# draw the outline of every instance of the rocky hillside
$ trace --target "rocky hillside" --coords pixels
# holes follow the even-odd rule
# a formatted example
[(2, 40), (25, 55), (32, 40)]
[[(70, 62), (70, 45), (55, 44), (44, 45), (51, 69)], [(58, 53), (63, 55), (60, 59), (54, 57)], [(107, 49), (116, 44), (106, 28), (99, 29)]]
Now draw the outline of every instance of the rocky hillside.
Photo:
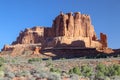
[(26, 57), (24, 58), (20, 56), (15, 57), (9, 56), (8, 55), (3, 58), (0, 57), (0, 80), (120, 80), (120, 60), (119, 58), (115, 58), (97, 59), (86, 59), (82, 58), (70, 59), (61, 58), (60, 60), (54, 60), (50, 59), (46, 60), (42, 60), (41, 58), (28, 58)]

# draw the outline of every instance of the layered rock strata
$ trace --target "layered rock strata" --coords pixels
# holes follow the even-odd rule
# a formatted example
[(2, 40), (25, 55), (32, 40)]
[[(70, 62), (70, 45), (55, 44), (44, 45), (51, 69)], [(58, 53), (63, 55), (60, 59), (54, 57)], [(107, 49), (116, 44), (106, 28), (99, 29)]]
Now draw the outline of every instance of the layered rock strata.
[[(108, 47), (107, 44), (107, 38), (106, 34), (101, 33), (100, 35), (100, 39), (97, 38), (94, 28), (91, 22), (90, 16), (85, 14), (81, 14), (80, 12), (75, 12), (74, 15), (71, 11), (71, 13), (65, 13), (67, 14), (61, 13), (53, 20), (53, 22), (52, 27), (44, 27), (36, 26), (32, 28), (28, 29), (24, 29), (26, 30), (20, 32), (19, 36), (17, 37), (16, 41), (13, 42), (12, 45), (23, 44), (41, 44), (42, 49), (43, 48), (48, 47), (73, 47), (90, 48), (95, 48), (101, 50), (99, 49), (104, 49)], [(4, 47), (3, 49), (4, 50), (9, 50)]]

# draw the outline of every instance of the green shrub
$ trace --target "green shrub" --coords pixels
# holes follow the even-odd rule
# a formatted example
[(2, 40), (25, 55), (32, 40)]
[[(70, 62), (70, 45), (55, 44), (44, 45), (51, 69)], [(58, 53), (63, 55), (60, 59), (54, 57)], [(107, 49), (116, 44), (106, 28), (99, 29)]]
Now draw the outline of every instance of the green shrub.
[(119, 76), (120, 76), (120, 65), (116, 64), (113, 65), (115, 72), (115, 74)]
[(108, 67), (108, 76), (113, 76), (117, 74), (117, 73), (114, 69), (113, 65), (112, 65)]
[(81, 75), (81, 72), (79, 67), (77, 66), (78, 67), (74, 67), (74, 68), (69, 70), (69, 74), (74, 74)]
[(96, 75), (96, 78), (104, 77), (105, 76), (103, 72), (99, 71), (98, 71)]
[(61, 72), (59, 69), (55, 68), (51, 67), (53, 68), (50, 68), (50, 72), (62, 73)]
[(42, 62), (42, 59), (40, 58), (32, 58), (28, 60), (28, 63), (37, 62)]
[(74, 67), (73, 70), (74, 73), (80, 75), (81, 75), (81, 72), (79, 67)]
[(105, 77), (105, 80), (112, 80), (108, 77)]
[(52, 61), (53, 60), (49, 58), (46, 62), (46, 67), (53, 67)]
[(0, 71), (0, 77), (4, 77), (4, 73), (5, 75), (4, 71)]
[(69, 73), (69, 74), (73, 74), (74, 73), (72, 68), (71, 70), (70, 68)]
[(95, 76), (96, 76), (97, 79), (102, 78), (107, 75), (108, 75), (109, 72), (107, 68), (104, 64), (100, 63), (96, 66), (96, 71), (97, 71)]
[(66, 71), (62, 71), (61, 73), (61, 77), (70, 77), (70, 76)]
[(101, 77), (106, 76), (110, 77), (113, 76), (120, 76), (120, 65), (118, 64), (113, 64), (108, 66), (104, 66), (106, 65), (100, 63), (100, 65), (99, 63), (96, 67), (97, 72), (96, 77), (98, 77), (103, 76)]
[(87, 65), (83, 65), (85, 66), (81, 66), (81, 71), (83, 75), (83, 76), (88, 77), (90, 77), (92, 74), (92, 68)]
[(5, 69), (4, 65), (0, 66), (0, 71), (4, 71)]
[(106, 66), (104, 64), (100, 63), (96, 66), (96, 70), (100, 71), (104, 73), (106, 70)]
[(4, 71), (4, 65), (5, 61), (4, 58), (0, 57), (0, 71)]
[(120, 76), (113, 76), (109, 79), (114, 80), (120, 80)]
[(49, 73), (51, 74), (48, 74), (48, 80), (61, 80), (61, 78), (60, 74), (53, 73)]
[[(101, 77), (100, 77), (93, 79), (96, 80), (111, 80), (109, 77), (105, 76)], [(115, 78), (114, 80), (116, 80)]]
[(5, 63), (6, 61), (4, 58), (0, 57), (0, 63)]
[(116, 64), (112, 65), (111, 64), (108, 68), (109, 71), (108, 76), (120, 76), (120, 65)]

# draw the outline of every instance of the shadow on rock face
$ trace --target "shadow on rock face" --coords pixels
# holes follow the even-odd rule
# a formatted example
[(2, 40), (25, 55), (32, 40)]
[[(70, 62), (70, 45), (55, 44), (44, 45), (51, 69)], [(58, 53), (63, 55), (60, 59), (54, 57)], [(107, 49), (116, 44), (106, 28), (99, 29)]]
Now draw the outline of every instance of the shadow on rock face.
[(95, 51), (97, 50), (94, 48), (86, 48), (84, 41), (80, 40), (75, 40), (77, 41), (73, 41), (71, 44), (67, 44), (63, 43), (61, 45), (59, 41), (58, 44), (54, 47), (50, 48), (46, 48), (41, 51), (42, 54), (52, 57), (53, 59), (66, 58), (76, 58), (89, 56), (93, 56), (97, 53)]
[[(64, 58), (68, 59), (75, 58), (82, 58), (80, 57), (85, 58), (91, 59), (96, 58), (105, 58), (113, 56), (113, 57), (117, 57), (120, 53), (119, 54), (120, 50), (118, 53), (118, 50), (114, 50), (115, 51), (109, 54), (104, 52), (99, 52), (101, 51), (96, 50), (96, 48), (87, 48), (85, 45), (84, 41), (80, 40), (76, 40), (78, 41), (74, 41), (70, 44), (66, 44), (64, 43), (60, 44), (60, 41), (55, 47), (49, 48), (45, 48), (42, 50), (41, 51), (42, 54), (48, 56), (52, 57), (52, 59), (57, 59)], [(117, 53), (115, 52), (117, 51)]]

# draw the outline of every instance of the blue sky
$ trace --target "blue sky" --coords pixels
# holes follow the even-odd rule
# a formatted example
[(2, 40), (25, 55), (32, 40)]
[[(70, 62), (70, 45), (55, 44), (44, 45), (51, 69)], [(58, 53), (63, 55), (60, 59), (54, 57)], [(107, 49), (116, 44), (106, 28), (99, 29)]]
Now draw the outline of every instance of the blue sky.
[(15, 41), (17, 36), (18, 36), (20, 31), (26, 29), (24, 28), (29, 28), (35, 26), (49, 26), (49, 28), (52, 24), (52, 22), (57, 15), (62, 11), (65, 13), (72, 12), (80, 12), (83, 14), (87, 14), (91, 16), (92, 24), (93, 24), (98, 37), (100, 32), (106, 33), (108, 35), (108, 39), (109, 47), (114, 48), (120, 48), (120, 39), (119, 35), (120, 29), (120, 0), (0, 0), (0, 49), (2, 48), (4, 44), (11, 44), (13, 40), (14, 41)]

